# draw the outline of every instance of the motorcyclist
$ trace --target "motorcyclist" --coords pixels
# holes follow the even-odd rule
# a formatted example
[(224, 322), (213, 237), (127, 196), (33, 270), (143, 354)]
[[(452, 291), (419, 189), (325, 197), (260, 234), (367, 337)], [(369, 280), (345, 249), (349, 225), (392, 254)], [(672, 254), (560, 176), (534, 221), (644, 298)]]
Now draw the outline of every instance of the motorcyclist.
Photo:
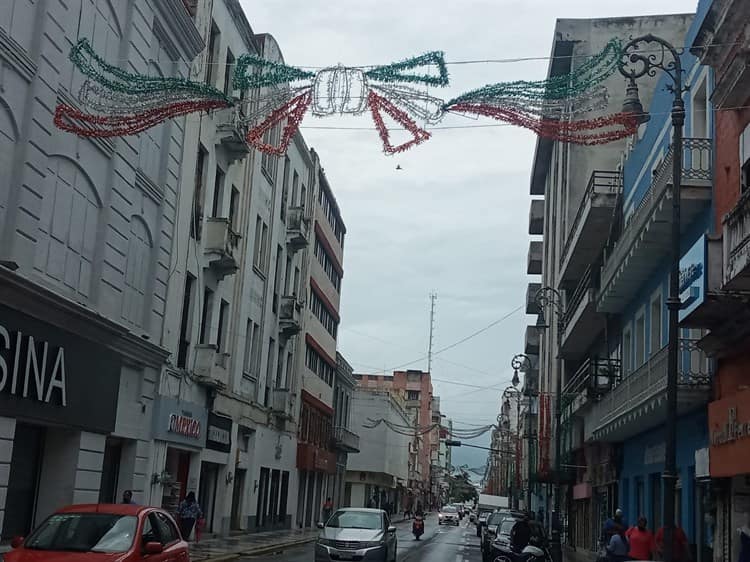
[(525, 515), (516, 522), (511, 530), (510, 539), (513, 550), (517, 552), (521, 552), (529, 544), (532, 534), (528, 516), (529, 515)]
[(421, 508), (421, 505), (419, 505), (414, 515), (414, 520), (412, 526), (412, 531), (418, 541), (419, 538), (424, 531), (424, 514)]

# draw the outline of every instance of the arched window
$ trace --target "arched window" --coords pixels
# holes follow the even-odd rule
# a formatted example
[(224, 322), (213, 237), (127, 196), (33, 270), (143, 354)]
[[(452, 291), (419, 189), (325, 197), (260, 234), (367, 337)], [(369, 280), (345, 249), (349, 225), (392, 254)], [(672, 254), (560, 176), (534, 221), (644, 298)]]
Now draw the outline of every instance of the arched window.
[(125, 272), (125, 289), (123, 295), (123, 308), (122, 317), (127, 323), (139, 327), (144, 326), (145, 308), (152, 250), (153, 246), (149, 230), (143, 219), (137, 216), (132, 216), (130, 224), (130, 232)]
[(88, 299), (91, 287), (91, 273), (97, 239), (97, 231), (101, 205), (99, 197), (91, 181), (79, 165), (66, 157), (51, 155), (48, 166), (48, 187), (44, 194), (39, 225), (39, 251), (36, 258), (36, 268), (49, 278), (69, 288), (78, 295)]
[[(8, 106), (5, 105), (4, 101), (0, 97), (0, 170), (4, 170), (6, 174), (10, 174), (13, 168), (13, 160), (17, 135), (17, 129), (15, 120)], [(3, 210), (6, 208), (9, 189), (0, 189), (0, 223), (2, 223)]]

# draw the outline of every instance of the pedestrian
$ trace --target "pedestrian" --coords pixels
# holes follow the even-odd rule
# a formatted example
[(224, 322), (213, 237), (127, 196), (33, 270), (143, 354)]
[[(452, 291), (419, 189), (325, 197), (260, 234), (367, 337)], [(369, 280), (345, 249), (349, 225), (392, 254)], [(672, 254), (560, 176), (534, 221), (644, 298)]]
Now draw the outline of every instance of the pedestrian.
[(626, 533), (629, 545), (629, 556), (635, 560), (651, 560), (654, 544), (654, 535), (647, 527), (647, 519), (642, 514), (638, 519), (636, 526), (630, 528)]
[(532, 535), (528, 517), (524, 516), (515, 523), (511, 529), (510, 538), (511, 544), (515, 552), (521, 552), (529, 544)]
[[(673, 539), (672, 562), (689, 562), (691, 558), (688, 539), (684, 531), (678, 524), (673, 527)], [(660, 527), (656, 533), (654, 542), (655, 546), (655, 552), (660, 559), (663, 559), (664, 553), (664, 527)]]
[(122, 503), (125, 504), (135, 504), (135, 503), (132, 498), (133, 494), (131, 490), (125, 490), (123, 493), (122, 499)]
[(322, 507), (323, 521), (325, 524), (329, 520), (332, 514), (333, 509), (333, 505), (331, 497), (327, 497)]
[(613, 533), (606, 547), (607, 557), (607, 562), (623, 562), (629, 559), (628, 553), (629, 551), (629, 547), (627, 539), (625, 535), (625, 531), (622, 526), (617, 525), (617, 531)]
[(180, 529), (183, 539), (187, 541), (189, 538), (196, 520), (202, 517), (203, 513), (195, 497), (195, 493), (191, 491), (179, 505), (177, 513), (180, 520)]
[(610, 539), (613, 535), (621, 530), (624, 532), (627, 528), (624, 518), (623, 510), (618, 508), (615, 512), (614, 516), (606, 520), (602, 532), (601, 540), (603, 545), (608, 545)]

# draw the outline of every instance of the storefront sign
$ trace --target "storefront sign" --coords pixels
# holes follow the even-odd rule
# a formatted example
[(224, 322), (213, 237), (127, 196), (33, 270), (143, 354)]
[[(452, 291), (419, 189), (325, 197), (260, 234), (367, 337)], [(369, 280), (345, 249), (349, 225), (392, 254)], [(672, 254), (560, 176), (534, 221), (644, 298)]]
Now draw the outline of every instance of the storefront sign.
[(0, 306), (0, 412), (8, 416), (78, 427), (104, 433), (112, 431), (115, 425), (119, 385), (120, 365), (118, 356), (106, 348), (66, 331), (4, 306)]
[(647, 465), (656, 464), (660, 464), (665, 462), (665, 443), (660, 444), (651, 446), (646, 448), (644, 452), (644, 464)]
[(708, 415), (710, 450), (710, 474), (712, 478), (723, 477), (730, 477), (750, 473), (750, 390), (743, 390), (708, 404)]
[(679, 286), (681, 305), (679, 312), (679, 321), (682, 321), (704, 302), (706, 286), (706, 277), (705, 273), (707, 250), (707, 239), (704, 234), (696, 242), (683, 256), (680, 261), (680, 271)]
[(224, 452), (230, 452), (231, 448), (232, 419), (210, 412), (208, 416), (208, 424), (206, 434), (206, 448)]
[(173, 398), (159, 395), (155, 401), (154, 414), (154, 438), (159, 440), (196, 447), (201, 447), (207, 422), (208, 413), (205, 407), (192, 403), (177, 400)]
[(710, 477), (710, 457), (709, 448), (706, 447), (695, 451), (695, 477), (698, 479), (706, 478)]
[(727, 414), (727, 421), (718, 429), (712, 429), (711, 436), (711, 445), (716, 446), (723, 445), (743, 438), (750, 437), (750, 420), (737, 421), (737, 411), (736, 407), (729, 407)]

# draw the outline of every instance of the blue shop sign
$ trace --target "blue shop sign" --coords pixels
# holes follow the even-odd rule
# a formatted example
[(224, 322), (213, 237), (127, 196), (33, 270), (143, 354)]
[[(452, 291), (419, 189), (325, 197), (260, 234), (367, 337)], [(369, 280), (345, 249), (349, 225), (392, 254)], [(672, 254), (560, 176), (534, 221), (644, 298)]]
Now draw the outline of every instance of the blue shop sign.
[(682, 321), (704, 302), (706, 289), (707, 239), (705, 233), (696, 242), (683, 256), (680, 261), (680, 271), (679, 286), (681, 305), (679, 312), (679, 321)]

